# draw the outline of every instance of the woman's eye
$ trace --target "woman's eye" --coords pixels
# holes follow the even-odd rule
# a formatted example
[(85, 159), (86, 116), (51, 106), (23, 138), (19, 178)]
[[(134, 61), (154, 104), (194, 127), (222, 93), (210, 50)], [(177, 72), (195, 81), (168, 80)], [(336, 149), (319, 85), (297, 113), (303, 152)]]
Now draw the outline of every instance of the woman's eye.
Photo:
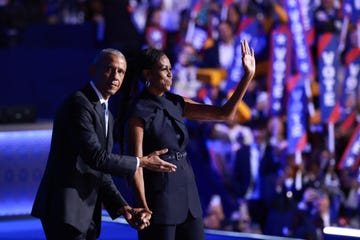
[(173, 69), (171, 67), (167, 68), (169, 67), (165, 67), (160, 70), (165, 71), (171, 71)]

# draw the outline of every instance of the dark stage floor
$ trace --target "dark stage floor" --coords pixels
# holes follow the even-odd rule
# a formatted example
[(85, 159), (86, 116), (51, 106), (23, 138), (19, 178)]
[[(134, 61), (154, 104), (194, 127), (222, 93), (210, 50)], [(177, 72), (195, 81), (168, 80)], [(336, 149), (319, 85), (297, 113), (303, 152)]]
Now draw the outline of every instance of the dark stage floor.
[[(42, 231), (41, 224), (39, 220), (34, 218), (26, 217), (20, 218), (6, 218), (0, 219), (0, 240), (14, 240), (18, 239), (29, 240), (40, 240), (45, 239), (44, 235)], [(136, 240), (137, 236), (136, 231), (126, 224), (122, 218), (117, 221), (110, 221), (108, 217), (103, 217), (102, 232), (99, 240)], [(285, 239), (283, 238), (266, 236), (260, 235), (236, 233), (231, 232), (217, 231), (206, 230), (206, 240), (217, 240), (262, 239), (266, 240), (279, 239)]]

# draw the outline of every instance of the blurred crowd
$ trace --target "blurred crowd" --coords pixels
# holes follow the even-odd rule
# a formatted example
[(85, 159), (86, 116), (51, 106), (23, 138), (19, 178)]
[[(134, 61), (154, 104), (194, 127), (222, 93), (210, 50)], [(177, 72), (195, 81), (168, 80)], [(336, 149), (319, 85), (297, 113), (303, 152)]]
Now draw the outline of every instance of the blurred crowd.
[[(198, 123), (187, 121), (192, 141), (189, 149), (190, 159), (194, 159), (194, 167), (200, 178), (205, 166), (209, 166), (211, 190), (208, 199), (203, 199), (206, 205), (204, 221), (207, 228), (311, 239), (322, 239), (322, 228), (329, 226), (360, 228), (360, 177), (355, 161), (354, 166), (339, 167), (339, 163), (358, 124), (359, 99), (353, 100), (355, 116), (352, 122), (343, 127), (342, 122), (335, 123), (334, 150), (328, 146), (329, 135), (327, 125), (309, 113), (306, 146), (300, 154), (289, 154), (287, 134), (289, 130), (286, 114), (272, 115), (269, 110), (270, 105), (269, 96), (271, 90), (268, 83), (271, 33), (274, 28), (290, 23), (284, 0), (205, 0), (201, 1), (191, 0), (176, 1), (170, 0), (23, 0), (0, 0), (0, 46), (9, 47), (16, 43), (13, 38), (30, 23), (43, 22), (50, 24), (80, 24), (91, 22), (97, 25), (96, 40), (106, 46), (116, 46), (116, 34), (109, 34), (115, 26), (123, 34), (121, 24), (132, 24), (139, 39), (139, 47), (151, 46), (165, 51), (173, 64), (173, 92), (206, 104), (222, 104), (231, 91), (226, 80), (242, 74), (236, 60), (241, 58), (236, 50), (237, 40), (247, 38), (254, 49), (257, 63), (257, 72), (239, 109), (237, 119), (228, 123)], [(314, 1), (298, 1), (307, 4), (310, 13), (313, 41), (308, 45), (312, 61), (317, 62), (317, 39), (321, 34), (328, 33), (339, 35), (339, 52), (341, 60), (337, 81), (344, 82), (346, 52), (360, 47), (358, 38), (359, 30), (355, 23), (344, 17), (344, 0), (318, 0)], [(316, 116), (319, 111), (319, 99), (318, 80), (315, 74), (311, 84), (311, 99)], [(110, 20), (120, 13), (124, 21), (117, 25)], [(114, 11), (112, 6), (121, 6), (121, 13)], [(254, 27), (246, 31), (250, 25)]]

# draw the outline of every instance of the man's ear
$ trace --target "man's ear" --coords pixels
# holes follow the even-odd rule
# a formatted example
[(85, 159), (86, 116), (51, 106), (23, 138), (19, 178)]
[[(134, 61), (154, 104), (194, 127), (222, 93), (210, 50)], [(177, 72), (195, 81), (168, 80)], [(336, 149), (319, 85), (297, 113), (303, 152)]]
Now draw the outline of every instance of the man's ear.
[(91, 64), (93, 65), (90, 65), (89, 69), (89, 73), (91, 78), (94, 79), (96, 71), (95, 65)]

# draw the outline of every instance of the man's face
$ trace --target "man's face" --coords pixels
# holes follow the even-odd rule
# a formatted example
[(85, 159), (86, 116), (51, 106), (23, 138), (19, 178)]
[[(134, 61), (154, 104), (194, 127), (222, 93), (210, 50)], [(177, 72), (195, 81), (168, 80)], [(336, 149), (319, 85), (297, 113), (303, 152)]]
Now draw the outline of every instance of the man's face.
[(221, 23), (219, 26), (219, 36), (222, 42), (223, 41), (224, 43), (228, 43), (233, 39), (233, 35), (232, 31), (231, 26), (226, 23)]
[(253, 131), (254, 141), (259, 144), (264, 143), (266, 140), (266, 129), (264, 128), (255, 128), (257, 129), (253, 129)]
[(125, 74), (127, 65), (124, 57), (113, 54), (104, 55), (95, 68), (95, 83), (97, 87), (105, 99), (109, 99), (113, 95), (119, 90), (123, 81)]

